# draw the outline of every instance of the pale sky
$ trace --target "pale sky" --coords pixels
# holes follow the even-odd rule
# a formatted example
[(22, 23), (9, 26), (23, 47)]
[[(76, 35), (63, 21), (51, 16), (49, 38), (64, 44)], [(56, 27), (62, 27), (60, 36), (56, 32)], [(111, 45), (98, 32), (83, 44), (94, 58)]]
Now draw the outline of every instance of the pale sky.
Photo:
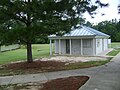
[[(118, 8), (117, 7), (119, 3), (120, 5), (120, 0), (99, 0), (104, 3), (109, 3), (109, 6), (104, 8), (97, 9), (98, 14), (93, 16), (96, 18), (91, 18), (91, 16), (87, 13), (85, 13), (83, 17), (85, 17), (87, 21), (91, 21), (89, 22), (96, 24), (99, 22), (107, 20), (115, 19), (115, 17), (118, 21), (120, 18), (120, 13), (118, 16)], [(101, 12), (102, 13), (106, 14), (103, 16), (101, 16)], [(94, 1), (96, 0), (92, 0)]]

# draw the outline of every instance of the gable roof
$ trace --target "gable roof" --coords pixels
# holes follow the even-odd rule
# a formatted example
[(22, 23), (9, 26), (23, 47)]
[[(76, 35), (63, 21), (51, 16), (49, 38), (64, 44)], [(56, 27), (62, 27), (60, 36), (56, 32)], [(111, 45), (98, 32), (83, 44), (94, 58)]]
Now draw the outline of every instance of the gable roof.
[[(81, 27), (74, 29), (71, 31), (69, 32), (71, 33), (67, 33), (61, 37), (78, 37), (91, 36), (97, 36), (110, 37), (110, 36), (106, 34), (92, 28), (84, 26), (81, 26)], [(55, 35), (51, 35), (50, 37), (49, 35), (49, 38), (54, 37), (59, 37)]]

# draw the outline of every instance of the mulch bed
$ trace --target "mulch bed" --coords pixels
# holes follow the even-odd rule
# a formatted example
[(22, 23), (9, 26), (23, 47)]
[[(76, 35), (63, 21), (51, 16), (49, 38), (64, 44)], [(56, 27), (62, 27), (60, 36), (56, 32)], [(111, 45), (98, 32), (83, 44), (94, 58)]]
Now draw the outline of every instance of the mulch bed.
[(88, 81), (89, 77), (87, 76), (70, 76), (72, 77), (65, 78), (61, 78), (52, 80), (47, 82), (43, 84), (43, 88), (39, 89), (42, 90), (77, 90)]
[[(88, 81), (89, 77), (87, 76), (70, 76), (72, 77), (62, 78), (51, 80), (47, 82), (42, 84), (42, 87), (42, 88), (37, 89), (40, 90), (77, 90)], [(50, 61), (43, 61), (37, 60), (39, 61), (35, 61), (32, 63), (22, 62), (12, 63), (4, 65), (4, 67), (8, 68), (6, 69), (19, 70), (24, 70), (29, 71), (30, 69), (34, 70), (34, 69), (38, 70), (36, 69), (43, 70), (41, 69), (45, 70), (43, 69), (53, 70), (51, 71), (55, 70), (60, 69), (65, 66), (66, 62), (62, 62)], [(39, 84), (38, 87), (41, 86), (41, 84)], [(18, 88), (17, 90), (19, 90)], [(34, 85), (33, 86), (34, 88)]]
[(56, 79), (48, 81), (49, 82), (43, 83), (37, 82), (31, 83), (19, 84), (4, 86), (0, 86), (0, 90), (77, 90), (86, 83), (89, 79), (89, 77), (87, 76), (70, 76), (72, 77), (60, 78)]
[(4, 67), (8, 68), (9, 69), (16, 70), (20, 70), (33, 69), (42, 69), (47, 68), (45, 69), (49, 69), (53, 68), (51, 69), (55, 68), (55, 69), (59, 68), (63, 66), (65, 66), (65, 62), (61, 62), (51, 61), (43, 61), (37, 60), (39, 61), (35, 61), (31, 63), (24, 62), (12, 63), (4, 65)]

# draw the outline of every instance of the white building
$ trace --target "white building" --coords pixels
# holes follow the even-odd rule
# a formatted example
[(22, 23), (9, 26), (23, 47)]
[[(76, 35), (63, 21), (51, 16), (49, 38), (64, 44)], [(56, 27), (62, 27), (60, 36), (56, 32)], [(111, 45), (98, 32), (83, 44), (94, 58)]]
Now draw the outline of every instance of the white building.
[(71, 55), (81, 55), (81, 56), (83, 55), (94, 56), (108, 49), (108, 39), (110, 36), (106, 34), (91, 28), (84, 26), (82, 26), (78, 28), (73, 30), (69, 33), (66, 34), (62, 36), (58, 36), (54, 35), (49, 36), (50, 42), (50, 53), (52, 56), (52, 45), (51, 41), (54, 40), (55, 52), (55, 54), (62, 55), (70, 54)]

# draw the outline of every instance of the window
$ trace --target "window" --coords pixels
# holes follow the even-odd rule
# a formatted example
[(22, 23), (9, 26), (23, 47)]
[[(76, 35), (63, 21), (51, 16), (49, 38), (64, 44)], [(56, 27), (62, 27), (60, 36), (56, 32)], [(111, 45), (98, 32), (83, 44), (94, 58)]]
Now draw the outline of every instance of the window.
[(83, 48), (91, 48), (92, 46), (92, 40), (90, 39), (83, 39)]

